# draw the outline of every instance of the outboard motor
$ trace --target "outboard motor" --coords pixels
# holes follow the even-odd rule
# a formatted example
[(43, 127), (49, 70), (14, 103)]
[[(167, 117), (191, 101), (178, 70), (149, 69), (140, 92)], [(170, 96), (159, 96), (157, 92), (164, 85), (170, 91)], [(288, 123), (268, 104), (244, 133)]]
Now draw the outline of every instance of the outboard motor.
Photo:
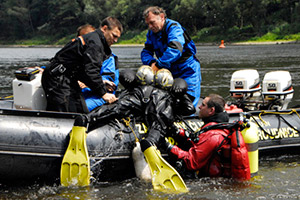
[(263, 88), (262, 93), (264, 101), (264, 109), (273, 110), (283, 110), (287, 109), (289, 102), (292, 100), (293, 96), (294, 90), (292, 86), (292, 81), (290, 73), (287, 71), (273, 71), (266, 73), (263, 80)]
[(261, 103), (261, 86), (258, 72), (254, 69), (244, 69), (246, 70), (241, 70), (235, 71), (232, 75), (230, 83), (230, 91), (231, 97), (236, 101), (232, 103), (236, 105), (237, 105), (238, 108), (241, 108), (246, 111), (254, 110), (258, 110), (259, 104), (260, 101)]

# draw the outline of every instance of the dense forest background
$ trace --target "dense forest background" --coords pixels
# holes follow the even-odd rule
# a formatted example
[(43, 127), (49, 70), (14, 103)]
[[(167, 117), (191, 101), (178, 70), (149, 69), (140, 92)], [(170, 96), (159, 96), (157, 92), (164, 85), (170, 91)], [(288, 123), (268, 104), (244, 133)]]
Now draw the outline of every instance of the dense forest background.
[(142, 13), (145, 8), (151, 5), (156, 5), (164, 8), (169, 18), (179, 21), (185, 27), (196, 42), (214, 42), (224, 38), (227, 41), (240, 41), (252, 39), (263, 36), (275, 39), (293, 39), (294, 36), (299, 40), (300, 26), (300, 0), (153, 0), (149, 1), (145, 0), (0, 0), (0, 44), (12, 44), (23, 43), (28, 40), (33, 43), (48, 44), (63, 44), (75, 35), (78, 26), (88, 23), (98, 27), (101, 19), (107, 16), (114, 16), (118, 18), (124, 26), (125, 31), (121, 38), (121, 43), (125, 41), (129, 43), (141, 43), (144, 41), (147, 28), (142, 17)]

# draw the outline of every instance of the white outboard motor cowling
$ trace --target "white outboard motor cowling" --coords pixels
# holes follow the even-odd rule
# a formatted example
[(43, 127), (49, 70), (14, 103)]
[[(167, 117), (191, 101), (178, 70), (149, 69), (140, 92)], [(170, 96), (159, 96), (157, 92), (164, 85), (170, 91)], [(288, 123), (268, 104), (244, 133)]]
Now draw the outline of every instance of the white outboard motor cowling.
[(269, 110), (277, 109), (278, 110), (283, 110), (287, 109), (288, 105), (292, 99), (293, 97), (294, 90), (292, 86), (292, 79), (290, 73), (287, 71), (283, 71), (279, 70), (281, 71), (272, 71), (265, 74), (263, 81), (263, 88), (262, 93), (265, 104)]
[(257, 110), (257, 101), (261, 99), (261, 86), (258, 72), (254, 69), (244, 69), (246, 70), (241, 70), (235, 71), (232, 75), (230, 83), (230, 93), (232, 98), (233, 98), (241, 104), (243, 104), (239, 106), (248, 110)]

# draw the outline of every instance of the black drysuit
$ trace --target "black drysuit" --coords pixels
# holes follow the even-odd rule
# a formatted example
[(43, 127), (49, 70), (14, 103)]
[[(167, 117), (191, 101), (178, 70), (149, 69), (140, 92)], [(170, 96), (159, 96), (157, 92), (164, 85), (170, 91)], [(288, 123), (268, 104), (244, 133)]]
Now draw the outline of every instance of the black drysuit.
[(111, 55), (111, 50), (105, 39), (101, 30), (97, 29), (96, 31), (79, 37), (65, 45), (60, 51), (56, 53), (55, 57), (51, 59), (50, 64), (48, 65), (43, 73), (42, 80), (42, 85), (46, 95), (47, 101), (47, 110), (53, 111), (70, 112), (76, 112), (83, 113), (88, 111), (86, 107), (85, 102), (82, 96), (81, 89), (77, 81), (79, 80), (88, 86), (93, 92), (95, 94), (101, 97), (107, 92), (100, 75), (100, 71), (103, 61)]
[(194, 113), (195, 109), (192, 102), (186, 94), (181, 96), (180, 98), (176, 98), (168, 91), (164, 90), (151, 86), (139, 86), (130, 91), (126, 92), (120, 96), (118, 101), (112, 104), (108, 105), (104, 105), (95, 110), (88, 114), (88, 116), (90, 123), (90, 127), (94, 127), (98, 123), (104, 123), (108, 120), (119, 119), (132, 115), (135, 117), (142, 117), (142, 119), (146, 124), (149, 130), (148, 135), (146, 139), (152, 144), (158, 145), (161, 133), (164, 134), (172, 126), (175, 119), (175, 114), (190, 115)]

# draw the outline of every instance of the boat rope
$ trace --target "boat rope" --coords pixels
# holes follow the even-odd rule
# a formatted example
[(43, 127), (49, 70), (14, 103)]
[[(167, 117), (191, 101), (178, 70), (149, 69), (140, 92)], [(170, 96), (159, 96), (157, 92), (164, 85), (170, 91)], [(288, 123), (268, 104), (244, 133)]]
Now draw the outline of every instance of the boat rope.
[[(261, 121), (265, 124), (268, 124), (262, 119), (262, 115), (271, 114), (273, 114), (277, 116), (278, 118), (278, 126), (277, 130), (278, 130), (277, 134), (273, 135), (267, 132), (257, 121), (254, 117), (252, 114), (251, 116), (256, 123), (263, 132), (267, 135), (273, 137), (277, 136), (279, 133), (279, 129), (281, 125), (281, 119), (291, 128), (299, 133), (300, 131), (289, 123), (285, 118), (280, 115), (290, 115), (294, 113), (296, 113), (300, 120), (300, 115), (298, 113), (295, 109), (293, 109), (289, 112), (282, 112), (266, 111), (262, 110), (260, 114), (258, 116)], [(290, 134), (292, 134), (291, 132)]]
[(0, 96), (0, 100), (3, 99), (9, 99), (13, 98), (13, 95), (9, 95), (11, 96), (1, 97)]
[(298, 112), (294, 109), (293, 109), (289, 112), (281, 112), (265, 111), (263, 109), (259, 115), (259, 119), (265, 124), (267, 123), (261, 118), (261, 115), (268, 114), (283, 115), (289, 115), (295, 113), (296, 113), (300, 120), (300, 116)]
[[(274, 136), (267, 132), (260, 124), (255, 118), (252, 114), (251, 116), (252, 118), (259, 127), (264, 133), (265, 134), (269, 136), (274, 137)], [(275, 136), (276, 136), (276, 135), (275, 134)]]
[(278, 116), (288, 125), (293, 129), (299, 133), (300, 131), (293, 126), (284, 118), (280, 115)]
[(127, 117), (127, 120), (124, 118), (121, 119), (125, 122), (126, 126), (128, 126), (131, 130), (135, 137), (135, 141), (138, 142), (139, 142), (139, 140), (131, 125), (130, 126), (130, 121), (131, 121), (130, 117)]

